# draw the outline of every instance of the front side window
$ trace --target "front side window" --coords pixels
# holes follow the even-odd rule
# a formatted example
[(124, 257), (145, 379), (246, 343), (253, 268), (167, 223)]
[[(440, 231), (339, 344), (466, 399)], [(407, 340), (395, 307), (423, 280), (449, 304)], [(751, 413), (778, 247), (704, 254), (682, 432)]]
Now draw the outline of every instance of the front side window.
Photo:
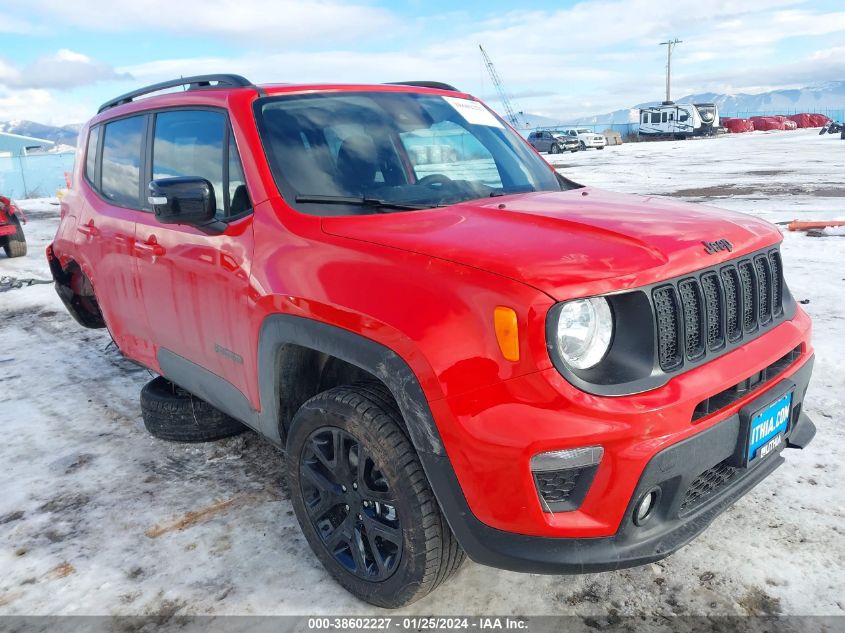
[(140, 199), (140, 171), (142, 147), (146, 128), (146, 116), (142, 115), (117, 120), (106, 124), (104, 130), (104, 134), (100, 189), (102, 194), (116, 205), (131, 208), (141, 208)]
[(558, 191), (576, 186), (560, 182), (554, 172), (519, 137), (480, 103), (460, 98), (406, 92), (365, 92), (361, 93), (325, 93), (273, 97), (260, 100), (255, 105), (259, 131), (274, 177), (285, 200), (296, 209), (311, 214), (357, 214), (371, 212), (360, 207), (366, 201), (416, 208), (433, 207), (509, 193), (537, 191)]
[(213, 185), (217, 207), (217, 217), (224, 216), (225, 198), (223, 187), (224, 177), (224, 146), (227, 121), (223, 113), (211, 111), (194, 111), (186, 110), (160, 113), (156, 115), (153, 148), (152, 173), (153, 179), (177, 177), (198, 177), (206, 179)]

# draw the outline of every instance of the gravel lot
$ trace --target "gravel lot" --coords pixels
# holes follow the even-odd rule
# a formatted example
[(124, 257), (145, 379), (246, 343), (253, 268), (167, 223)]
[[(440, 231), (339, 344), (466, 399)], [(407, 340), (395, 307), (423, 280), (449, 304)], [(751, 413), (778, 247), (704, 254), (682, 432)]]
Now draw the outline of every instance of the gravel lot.
[[(178, 445), (155, 440), (143, 430), (137, 393), (149, 374), (119, 357), (104, 330), (81, 329), (66, 313), (50, 285), (16, 286), (8, 280), (0, 283), (0, 410), (6, 439), (0, 448), (0, 614), (184, 615), (189, 614), (366, 614), (382, 612), (356, 600), (334, 583), (318, 564), (297, 527), (282, 474), (280, 453), (251, 433), (208, 445)], [(842, 488), (845, 429), (840, 421), (845, 404), (845, 238), (831, 231), (820, 237), (786, 233), (783, 250), (788, 284), (815, 320), (816, 370), (805, 409), (818, 425), (818, 439), (806, 451), (789, 451), (787, 463), (720, 518), (698, 539), (661, 563), (619, 572), (571, 577), (521, 575), (467, 563), (448, 585), (402, 612), (410, 614), (571, 614), (583, 616), (762, 615), (845, 615), (845, 495)], [(666, 195), (752, 213), (770, 220), (845, 218), (845, 142), (804, 131), (759, 133), (705, 140), (632, 144), (551, 158), (564, 174), (580, 182), (621, 191)], [(43, 252), (58, 223), (58, 207), (50, 200), (26, 201), (30, 255), (15, 261), (0, 255), (0, 275), (20, 280), (50, 278)]]

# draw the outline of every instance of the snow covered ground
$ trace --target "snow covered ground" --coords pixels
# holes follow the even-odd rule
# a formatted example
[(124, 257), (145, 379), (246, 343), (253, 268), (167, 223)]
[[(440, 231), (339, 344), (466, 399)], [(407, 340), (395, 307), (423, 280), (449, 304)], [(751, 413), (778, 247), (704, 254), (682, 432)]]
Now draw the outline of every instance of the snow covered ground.
[[(380, 611), (354, 599), (331, 580), (312, 555), (293, 517), (278, 452), (251, 433), (208, 445), (180, 445), (154, 440), (143, 430), (137, 394), (150, 375), (120, 358), (103, 330), (84, 330), (69, 317), (49, 284), (6, 290), (0, 285), (0, 514), (0, 614), (180, 614), (366, 614)], [(410, 614), (566, 614), (607, 616), (845, 614), (845, 494), (843, 490), (845, 383), (845, 241), (840, 234), (818, 237), (786, 233), (783, 250), (787, 277), (793, 293), (815, 320), (816, 368), (805, 409), (818, 425), (818, 437), (808, 450), (787, 452), (787, 463), (720, 518), (698, 539), (661, 563), (619, 572), (571, 577), (521, 575), (467, 563), (448, 585), (402, 612)], [(552, 158), (566, 175), (580, 182), (622, 191), (660, 194), (750, 212), (771, 220), (845, 218), (845, 142), (810, 131), (750, 134), (697, 141), (632, 144)], [(48, 200), (22, 202), (31, 220), (25, 228), (31, 249), (24, 259), (8, 260), (0, 253), (0, 277), (49, 279), (43, 252), (57, 225), (59, 208)]]

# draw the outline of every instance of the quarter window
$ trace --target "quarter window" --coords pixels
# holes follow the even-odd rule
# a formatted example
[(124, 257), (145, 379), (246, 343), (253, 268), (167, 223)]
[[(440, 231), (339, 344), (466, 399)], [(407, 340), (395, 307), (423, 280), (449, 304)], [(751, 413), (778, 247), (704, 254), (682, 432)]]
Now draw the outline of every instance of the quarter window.
[(85, 174), (88, 181), (97, 186), (96, 175), (96, 163), (101, 127), (96, 127), (90, 130), (88, 138), (86, 153)]
[(101, 176), (101, 193), (116, 205), (133, 208), (140, 208), (140, 171), (142, 147), (146, 124), (146, 116), (133, 116), (105, 124), (104, 134)]

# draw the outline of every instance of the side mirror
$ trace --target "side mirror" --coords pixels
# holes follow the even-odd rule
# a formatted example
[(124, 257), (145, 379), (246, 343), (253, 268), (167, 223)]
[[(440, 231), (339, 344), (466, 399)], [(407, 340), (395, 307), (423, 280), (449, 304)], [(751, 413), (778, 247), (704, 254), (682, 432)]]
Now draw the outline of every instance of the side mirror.
[(176, 177), (152, 180), (149, 184), (149, 195), (148, 200), (152, 207), (157, 220), (163, 224), (180, 224), (194, 226), (210, 232), (218, 232), (220, 222), (215, 221), (217, 206), (214, 188), (210, 181), (197, 177)]

